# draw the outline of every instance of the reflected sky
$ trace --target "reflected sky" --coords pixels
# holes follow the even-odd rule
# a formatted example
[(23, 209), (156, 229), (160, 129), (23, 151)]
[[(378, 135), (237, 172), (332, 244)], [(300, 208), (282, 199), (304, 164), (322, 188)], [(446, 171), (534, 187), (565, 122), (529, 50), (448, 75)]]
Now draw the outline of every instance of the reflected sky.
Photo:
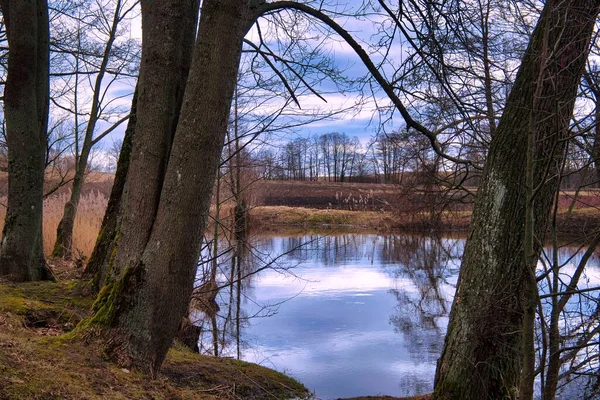
[[(366, 235), (344, 235), (329, 237), (268, 238), (259, 248), (271, 254), (289, 253), (281, 262), (293, 266), (289, 271), (266, 270), (253, 278), (248, 297), (243, 305), (248, 315), (254, 315), (265, 304), (277, 304), (275, 316), (251, 319), (244, 331), (242, 358), (283, 371), (297, 378), (322, 399), (381, 394), (400, 396), (431, 392), (435, 363), (440, 353), (447, 322), (446, 310), (425, 322), (415, 315), (436, 302), (444, 304), (433, 308), (447, 310), (453, 293), (462, 241), (457, 240)], [(434, 283), (441, 298), (431, 297), (430, 288), (419, 287), (420, 282)], [(419, 258), (419, 247), (434, 255), (425, 259)], [(433, 252), (431, 247), (446, 246)]]
[[(297, 378), (321, 399), (367, 395), (408, 396), (432, 392), (436, 362), (441, 352), (464, 245), (464, 239), (406, 235), (347, 234), (326, 236), (252, 236), (239, 268), (243, 276), (259, 269), (258, 273), (251, 274), (238, 288), (227, 288), (228, 266), (235, 265), (230, 257), (221, 261), (219, 278), (224, 289), (219, 292), (220, 312), (210, 321), (204, 320), (201, 348), (211, 354), (215, 341), (210, 329), (219, 328), (218, 355), (236, 357), (238, 347), (240, 358), (276, 369)], [(600, 284), (599, 260), (594, 256), (584, 277), (590, 286)], [(559, 259), (567, 261), (573, 250), (560, 250)], [(574, 268), (567, 264), (563, 270), (566, 275)], [(571, 264), (579, 261), (577, 256), (572, 258)], [(270, 262), (269, 268), (261, 268)]]

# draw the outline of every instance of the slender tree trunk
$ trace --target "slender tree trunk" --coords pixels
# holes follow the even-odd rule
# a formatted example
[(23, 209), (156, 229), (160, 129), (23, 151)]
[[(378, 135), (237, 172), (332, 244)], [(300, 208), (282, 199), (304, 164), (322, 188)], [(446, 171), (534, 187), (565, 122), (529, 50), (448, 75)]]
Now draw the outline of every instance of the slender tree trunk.
[[(163, 184), (157, 211), (148, 217), (152, 220), (150, 237), (141, 247), (141, 253), (116, 262), (123, 271), (122, 278), (103, 288), (96, 303), (96, 314), (89, 323), (111, 328), (107, 335), (107, 353), (121, 365), (131, 365), (154, 374), (159, 370), (179, 324), (186, 312), (193, 285), (202, 237), (205, 230), (215, 176), (219, 164), (240, 57), (243, 38), (255, 16), (254, 5), (247, 0), (204, 0), (193, 62)], [(132, 159), (128, 183), (139, 182), (146, 172), (144, 154)], [(164, 33), (144, 25), (146, 45), (154, 42), (153, 50), (169, 51), (162, 46)], [(142, 122), (141, 105), (146, 85), (164, 86), (163, 77), (154, 75), (145, 82), (140, 81), (137, 130)], [(127, 202), (135, 205), (145, 199), (134, 199), (129, 191)], [(129, 232), (121, 229), (119, 247)], [(157, 2), (171, 10), (173, 1)], [(142, 2), (142, 11), (148, 13), (148, 3)], [(137, 141), (144, 130), (140, 129), (136, 134)]]
[(0, 274), (16, 281), (26, 281), (44, 279), (49, 277), (43, 253), (42, 236), (43, 191), (49, 99), (49, 34), (48, 7), (45, 0), (12, 1), (2, 0), (0, 5), (7, 28), (9, 44), (8, 71), (4, 94), (4, 110), (7, 132), (9, 185), (8, 190), (8, 204), (2, 239), (0, 246)]
[(128, 124), (121, 147), (114, 180), (106, 211), (103, 219), (99, 235), (96, 241), (94, 249), (84, 272), (84, 277), (88, 278), (92, 278), (94, 290), (98, 290), (105, 282), (109, 260), (110, 253), (118, 228), (118, 217), (125, 185), (128, 173), (133, 140), (137, 118), (137, 85), (133, 98)]
[(68, 259), (72, 258), (72, 245), (74, 224), (81, 194), (82, 187), (84, 182), (88, 159), (91, 148), (85, 148), (78, 160), (72, 185), (70, 200), (64, 205), (63, 215), (58, 225), (56, 239), (52, 254), (55, 257), (62, 257)]
[(486, 111), (489, 127), (490, 136), (495, 135), (496, 123), (493, 99), (493, 93), (492, 80), (491, 65), (489, 55), (489, 27), (490, 1), (485, 1), (483, 6), (480, 2), (482, 42), (482, 48), (483, 52), (482, 56), (484, 71), (484, 90), (486, 102)]
[(436, 372), (434, 399), (453, 399), (468, 400), (517, 398), (523, 357), (522, 347), (523, 307), (529, 299), (524, 299), (530, 271), (524, 248), (524, 229), (526, 202), (524, 171), (526, 165), (528, 124), (522, 122), (530, 120), (540, 65), (539, 60), (544, 29), (548, 26), (548, 43), (550, 48), (536, 113), (535, 164), (533, 174), (535, 203), (534, 218), (535, 233), (537, 237), (536, 258), (540, 250), (539, 244), (543, 239), (554, 194), (558, 184), (557, 176), (564, 153), (564, 146), (577, 89), (587, 53), (587, 49), (600, 3), (596, 1), (559, 1), (549, 0), (546, 4), (527, 50), (504, 112), (492, 141), (482, 183), (478, 192), (443, 351)]
[[(552, 304), (548, 339), (549, 343), (548, 348), (549, 354), (546, 381), (543, 390), (543, 400), (554, 400), (555, 398), (558, 385), (561, 363), (560, 357), (561, 357), (560, 347), (561, 343), (560, 330), (560, 309), (558, 305), (558, 296), (553, 296), (551, 300)], [(560, 290), (559, 273), (559, 263), (555, 255), (552, 267), (554, 269), (553, 274), (552, 290), (556, 293)], [(554, 247), (554, 253), (558, 252)]]
[(595, 110), (595, 122), (594, 137), (592, 151), (592, 157), (594, 162), (595, 170), (595, 177), (597, 181), (596, 186), (600, 188), (600, 88), (594, 88), (593, 91), (596, 105)]
[[(85, 180), (85, 175), (88, 164), (88, 160), (93, 146), (95, 142), (93, 138), (96, 126), (100, 118), (101, 108), (102, 83), (107, 70), (109, 60), (114, 42), (116, 38), (121, 15), (121, 0), (117, 0), (108, 39), (104, 49), (102, 61), (95, 82), (89, 120), (87, 124), (85, 135), (80, 154), (76, 150), (76, 165), (75, 174), (72, 185), (71, 195), (69, 200), (65, 205), (62, 218), (58, 225), (56, 239), (52, 255), (55, 257), (71, 258), (73, 249), (72, 248), (73, 232), (75, 220), (80, 199), (82, 187)], [(78, 88), (76, 85), (75, 92), (77, 97)], [(76, 147), (78, 144), (78, 139), (76, 135)], [(76, 107), (75, 112), (76, 118), (78, 111)], [(75, 128), (77, 131), (77, 123)]]

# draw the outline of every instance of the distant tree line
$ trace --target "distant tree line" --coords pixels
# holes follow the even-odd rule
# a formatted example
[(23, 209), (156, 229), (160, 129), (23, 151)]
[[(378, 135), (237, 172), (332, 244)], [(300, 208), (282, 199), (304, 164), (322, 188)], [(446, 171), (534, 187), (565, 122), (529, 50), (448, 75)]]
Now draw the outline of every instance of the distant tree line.
[(370, 182), (403, 184), (417, 176), (439, 172), (441, 167), (441, 158), (432, 151), (427, 142), (411, 131), (399, 130), (393, 132), (377, 135), (364, 145), (356, 136), (351, 137), (345, 133), (334, 132), (295, 138), (285, 143), (276, 149), (264, 147), (252, 154), (252, 166), (260, 177), (270, 180), (326, 181), (331, 182)]
[[(345, 133), (333, 132), (293, 138), (279, 146), (259, 146), (248, 153), (245, 167), (252, 168), (257, 177), (268, 180), (387, 183), (410, 186), (434, 179), (445, 180), (451, 179), (453, 183), (463, 180), (463, 170), (456, 174), (451, 171), (452, 165), (444, 164), (442, 158), (432, 150), (427, 140), (412, 130), (399, 129), (392, 132), (376, 134), (368, 143), (361, 143), (357, 136), (351, 137)], [(581, 139), (568, 149), (561, 189), (574, 189), (582, 186), (590, 188), (598, 187), (600, 174), (595, 157), (591, 156), (595, 148), (584, 140), (592, 135), (585, 133), (577, 137)], [(473, 169), (464, 181), (465, 185), (472, 187), (478, 187), (481, 177), (479, 171)], [(469, 158), (482, 163), (485, 159), (486, 149), (477, 149), (473, 147), (469, 153)]]

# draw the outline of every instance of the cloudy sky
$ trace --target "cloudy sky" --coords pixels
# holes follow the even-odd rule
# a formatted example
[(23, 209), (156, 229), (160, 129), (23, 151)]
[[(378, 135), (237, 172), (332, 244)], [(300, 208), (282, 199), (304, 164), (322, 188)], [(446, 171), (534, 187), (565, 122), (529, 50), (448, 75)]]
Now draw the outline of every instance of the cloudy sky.
[[(353, 88), (345, 91), (339, 91), (336, 84), (330, 80), (323, 80), (315, 89), (322, 95), (326, 102), (304, 89), (299, 90), (304, 93), (298, 96), (301, 108), (293, 103), (286, 107), (281, 124), (288, 120), (298, 122), (304, 113), (322, 115), (335, 112), (334, 117), (319, 120), (310, 124), (291, 130), (286, 130), (284, 135), (275, 135), (279, 137), (293, 137), (297, 135), (305, 136), (335, 131), (358, 137), (366, 143), (381, 126), (381, 119), (377, 109), (378, 105), (390, 105), (382, 92), (376, 93), (374, 98), (370, 96), (370, 88), (366, 86), (363, 95)], [(325, 29), (316, 25), (306, 24), (305, 33), (313, 39), (308, 42), (320, 46), (321, 52), (329, 57), (333, 65), (343, 71), (343, 75), (353, 79), (366, 75), (366, 69), (349, 45), (334, 37), (323, 41)], [(375, 16), (360, 19), (343, 16), (335, 19), (368, 49), (368, 41), (375, 41), (376, 24), (381, 22), (381, 17)], [(134, 80), (114, 82), (108, 92), (107, 98), (116, 98), (113, 104), (125, 108), (130, 106), (132, 92), (135, 84)], [(280, 97), (262, 104), (256, 113), (263, 115), (277, 111), (286, 100)], [(126, 31), (125, 35), (141, 40), (141, 19), (138, 11), (136, 17), (129, 21), (131, 28)], [(124, 124), (102, 141), (102, 148), (110, 148), (113, 142), (122, 139), (126, 124)], [(402, 53), (400, 39), (396, 39), (389, 52), (391, 59), (399, 59)], [(396, 115), (394, 119), (385, 121), (387, 129), (401, 126), (400, 118)], [(257, 30), (253, 28), (246, 37), (258, 44)], [(264, 37), (271, 26), (263, 19), (260, 23)], [(265, 39), (273, 50), (279, 48), (274, 39)], [(104, 122), (99, 125), (96, 132), (101, 132), (111, 124)], [(352, 10), (348, 4), (344, 4), (344, 11)], [(374, 54), (374, 61), (380, 61), (381, 57)], [(353, 8), (360, 6), (354, 3)], [(343, 10), (339, 6), (337, 10)]]

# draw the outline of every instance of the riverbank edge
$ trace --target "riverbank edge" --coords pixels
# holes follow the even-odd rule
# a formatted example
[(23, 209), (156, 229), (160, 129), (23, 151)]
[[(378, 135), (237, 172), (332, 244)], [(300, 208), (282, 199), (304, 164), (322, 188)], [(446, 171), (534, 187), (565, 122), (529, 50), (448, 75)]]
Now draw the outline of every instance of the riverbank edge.
[(250, 219), (252, 228), (258, 231), (282, 227), (311, 228), (332, 228), (353, 231), (372, 231), (385, 233), (392, 232), (413, 232), (446, 231), (461, 232), (467, 230), (470, 220), (470, 211), (453, 213), (442, 213), (434, 221), (426, 215), (416, 214), (401, 214), (393, 212), (361, 211), (356, 211), (333, 209), (321, 209), (300, 207), (278, 206), (258, 206), (250, 209)]
[(170, 350), (159, 378), (153, 380), (138, 371), (119, 368), (107, 360), (98, 344), (69, 338), (63, 334), (73, 329), (88, 314), (94, 297), (86, 288), (86, 282), (76, 279), (65, 279), (58, 282), (36, 282), (16, 284), (0, 281), (0, 399), (20, 400), (25, 399), (157, 399), (311, 399), (309, 390), (293, 378), (268, 368), (238, 360), (206, 356), (195, 353), (176, 342)]
[[(0, 399), (20, 400), (31, 399), (144, 399), (246, 399), (250, 400), (273, 399), (316, 399), (305, 386), (293, 378), (277, 371), (248, 362), (202, 355), (193, 352), (176, 341), (170, 350), (160, 375), (157, 379), (152, 380), (142, 373), (117, 367), (105, 358), (99, 344), (70, 338), (64, 334), (70, 331), (82, 320), (88, 316), (94, 297), (88, 290), (87, 282), (76, 278), (81, 270), (58, 260), (52, 267), (58, 278), (57, 282), (12, 283), (0, 280)], [(349, 398), (345, 400), (429, 400), (429, 395), (402, 398), (386, 396), (373, 396)]]
[[(279, 229), (279, 228), (300, 230), (317, 229), (329, 229), (344, 232), (413, 233), (466, 233), (469, 227), (472, 211), (441, 212), (434, 218), (426, 214), (403, 213), (393, 212), (358, 211), (280, 206), (257, 206), (250, 210), (251, 227), (259, 232)], [(569, 239), (585, 238), (596, 233), (600, 228), (600, 220), (596, 209), (560, 210), (557, 215), (557, 234)]]

